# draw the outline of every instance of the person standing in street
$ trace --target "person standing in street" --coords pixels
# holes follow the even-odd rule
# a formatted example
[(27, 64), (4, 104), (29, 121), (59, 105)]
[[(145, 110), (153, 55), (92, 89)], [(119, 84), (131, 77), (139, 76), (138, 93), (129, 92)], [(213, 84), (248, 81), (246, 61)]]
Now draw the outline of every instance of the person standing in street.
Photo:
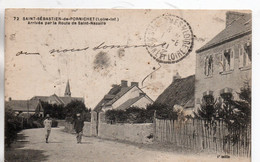
[(44, 125), (45, 135), (46, 143), (48, 143), (48, 139), (50, 135), (51, 130), (52, 120), (51, 121), (50, 117), (48, 113), (46, 116), (46, 119), (44, 121)]
[(77, 134), (76, 139), (77, 137), (77, 143), (81, 143), (83, 133), (84, 121), (83, 119), (82, 121), (80, 114), (77, 114), (77, 117), (75, 121), (74, 122), (74, 128)]

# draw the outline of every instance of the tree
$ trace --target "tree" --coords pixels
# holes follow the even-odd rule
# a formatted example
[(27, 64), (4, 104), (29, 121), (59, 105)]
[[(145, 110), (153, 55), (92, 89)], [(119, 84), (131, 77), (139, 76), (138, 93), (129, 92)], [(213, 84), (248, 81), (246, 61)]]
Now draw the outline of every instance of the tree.
[(16, 116), (14, 112), (11, 108), (7, 107), (5, 110), (5, 145), (8, 147), (10, 147), (11, 144), (15, 139), (17, 137), (17, 133), (21, 130), (22, 130), (22, 123), (20, 122), (19, 121), (18, 117)]
[(251, 125), (251, 88), (249, 85), (249, 83), (245, 83), (245, 85), (241, 88), (239, 94), (238, 92), (239, 100), (233, 100), (230, 96), (226, 95), (221, 97), (225, 99), (224, 100), (219, 110), (219, 116), (226, 122), (229, 129), (236, 130), (242, 129), (246, 128)]
[(200, 105), (200, 106), (195, 114), (196, 117), (202, 119), (203, 119), (210, 122), (211, 121), (216, 119), (217, 117), (217, 113), (219, 105), (215, 99), (214, 99), (213, 95), (205, 95), (207, 96), (203, 96), (202, 101)]
[(51, 117), (59, 119), (65, 119), (65, 115), (64, 106), (62, 105), (53, 104), (49, 104), (48, 102), (41, 101), (41, 104), (44, 110), (44, 117), (47, 114), (49, 114)]
[(147, 115), (148, 119), (152, 121), (154, 116), (154, 112), (156, 111), (156, 118), (163, 119), (177, 119), (177, 114), (178, 113), (174, 112), (173, 108), (165, 104), (157, 103), (155, 101), (155, 103), (148, 105), (146, 109), (147, 111)]
[(83, 115), (84, 120), (90, 121), (90, 119), (87, 119), (91, 116), (89, 115), (91, 110), (86, 108), (85, 104), (81, 101), (75, 100), (72, 101), (64, 107), (64, 110), (66, 117), (70, 117), (75, 119), (76, 118), (76, 114), (79, 113), (80, 113), (82, 117)]
[(136, 107), (129, 107), (131, 108), (126, 109), (126, 113), (128, 122), (131, 123), (143, 123), (147, 122), (146, 118), (147, 120), (146, 110), (142, 108)]

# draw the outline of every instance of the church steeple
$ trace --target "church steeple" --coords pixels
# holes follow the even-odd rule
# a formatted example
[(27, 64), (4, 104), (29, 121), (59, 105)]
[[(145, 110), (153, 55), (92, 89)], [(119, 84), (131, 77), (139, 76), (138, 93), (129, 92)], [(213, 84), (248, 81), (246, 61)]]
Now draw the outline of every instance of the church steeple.
[(68, 79), (65, 91), (64, 96), (71, 97), (71, 94), (69, 81)]

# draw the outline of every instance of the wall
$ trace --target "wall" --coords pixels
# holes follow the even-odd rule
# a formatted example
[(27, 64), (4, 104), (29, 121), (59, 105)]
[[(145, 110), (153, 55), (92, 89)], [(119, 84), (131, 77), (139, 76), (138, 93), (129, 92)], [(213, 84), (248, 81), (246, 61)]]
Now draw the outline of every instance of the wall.
[(65, 125), (65, 120), (56, 120), (58, 123), (58, 127), (66, 126)]
[(84, 122), (83, 133), (84, 136), (92, 136), (91, 126), (91, 122)]
[[(91, 123), (92, 122), (84, 122), (83, 133), (84, 136), (92, 136)], [(68, 132), (69, 133), (76, 133), (74, 129), (74, 125), (69, 122), (65, 122), (64, 125), (65, 126), (64, 131)]]
[(72, 123), (68, 122), (65, 122), (65, 126), (64, 131), (70, 133), (75, 133), (74, 127)]
[(138, 124), (113, 124), (99, 123), (99, 127), (98, 136), (105, 139), (119, 140), (123, 140), (132, 142), (141, 143), (151, 143), (153, 142), (153, 138), (148, 138), (153, 132), (154, 128), (152, 123)]
[[(243, 86), (244, 82), (248, 80), (251, 81), (251, 67), (247, 69), (240, 69), (239, 66), (239, 46), (244, 43), (250, 41), (251, 41), (251, 34), (239, 38), (216, 47), (207, 50), (197, 54), (196, 57), (196, 73), (195, 77), (196, 81), (195, 88), (195, 103), (198, 104), (197, 101), (203, 97), (203, 92), (208, 91), (213, 91), (213, 94), (215, 98), (219, 97), (220, 93), (220, 90), (227, 87), (233, 89), (233, 96), (234, 96), (236, 100), (238, 97), (236, 92), (240, 92), (240, 88)], [(219, 63), (219, 54), (223, 53), (223, 51), (227, 49), (231, 47), (234, 51), (234, 70), (229, 73), (220, 73), (221, 67)], [(213, 75), (209, 77), (205, 76), (204, 73), (205, 58), (208, 54), (213, 56)]]
[(151, 143), (153, 142), (153, 138), (146, 138), (155, 132), (154, 131), (154, 125), (153, 123), (135, 124), (125, 124), (127, 123), (121, 124), (106, 124), (105, 121), (105, 114), (106, 113), (102, 112), (100, 113), (99, 113), (98, 137), (106, 139), (119, 140), (128, 141), (138, 143)]
[(149, 104), (152, 104), (154, 102), (152, 101), (146, 96), (143, 97), (133, 104), (132, 106), (134, 106), (142, 108), (147, 108), (145, 107)]
[(139, 93), (141, 93), (140, 89), (135, 86), (136, 87), (131, 88), (131, 90), (130, 90), (126, 93), (114, 103), (113, 103), (112, 107), (115, 108), (116, 108), (128, 100), (132, 98), (138, 97), (139, 95)]

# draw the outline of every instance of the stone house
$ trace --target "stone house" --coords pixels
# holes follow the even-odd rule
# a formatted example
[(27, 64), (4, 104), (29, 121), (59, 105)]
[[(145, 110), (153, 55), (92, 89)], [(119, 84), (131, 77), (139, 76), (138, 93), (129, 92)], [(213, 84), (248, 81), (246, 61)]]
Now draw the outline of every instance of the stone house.
[(147, 105), (153, 103), (153, 100), (140, 89), (138, 85), (138, 82), (131, 82), (130, 86), (127, 85), (127, 81), (125, 80), (121, 80), (121, 85), (113, 85), (109, 92), (105, 95), (103, 99), (98, 103), (94, 109), (95, 112), (105, 111), (113, 109), (117, 109), (124, 110), (131, 107), (135, 106), (141, 108), (146, 108)]
[(238, 93), (245, 83), (249, 83), (251, 86), (251, 59), (252, 55), (251, 51), (252, 41), (252, 18), (251, 14), (246, 13), (230, 12), (226, 12), (226, 27), (210, 41), (196, 51), (196, 64), (195, 81), (196, 79), (195, 88), (195, 100), (196, 108), (201, 102), (203, 97), (206, 101), (209, 97), (220, 100), (225, 99), (223, 96), (228, 96), (234, 99), (238, 99)]

